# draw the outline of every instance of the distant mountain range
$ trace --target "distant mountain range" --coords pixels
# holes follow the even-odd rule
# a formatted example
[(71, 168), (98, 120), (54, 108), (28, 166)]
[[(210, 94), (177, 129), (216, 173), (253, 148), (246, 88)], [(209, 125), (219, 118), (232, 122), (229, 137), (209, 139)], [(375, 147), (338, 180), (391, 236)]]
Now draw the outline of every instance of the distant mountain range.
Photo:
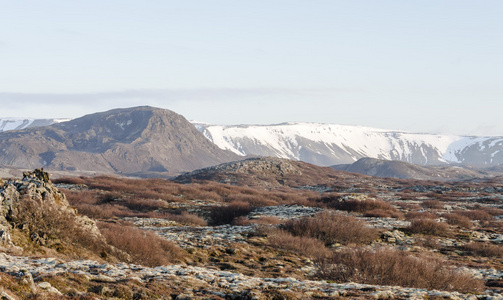
[(79, 172), (113, 173), (127, 175), (147, 176), (163, 174), (170, 175), (240, 159), (236, 154), (219, 148), (208, 140), (189, 122), (182, 116), (168, 110), (149, 107), (137, 107), (126, 109), (119, 109), (88, 115), (69, 121), (46, 126), (0, 132), (0, 165), (24, 169), (31, 169), (43, 167), (49, 170)]
[(342, 164), (350, 164), (362, 158), (367, 157), (379, 159), (402, 161), (419, 165), (434, 165), (457, 164), (481, 167), (498, 165), (503, 163), (503, 137), (478, 137), (447, 135), (410, 133), (401, 131), (394, 131), (358, 126), (351, 126), (311, 123), (287, 123), (275, 125), (241, 125), (223, 126), (200, 123), (193, 124), (210, 140), (222, 149), (229, 150), (239, 155), (271, 156), (303, 161), (322, 166), (328, 166)]
[(273, 125), (249, 125), (221, 126), (187, 121), (184, 117), (169, 110), (144, 106), (125, 109), (119, 109), (88, 115), (69, 121), (58, 119), (0, 119), (0, 166), (27, 169), (42, 167), (56, 171), (110, 173), (140, 176), (171, 176), (223, 163), (242, 160), (249, 156), (274, 157), (301, 161), (321, 166), (331, 166), (335, 169), (361, 173), (366, 175), (424, 179), (454, 179), (473, 178), (502, 173), (503, 155), (503, 137), (478, 137), (413, 133), (364, 127), (309, 123), (288, 123)]
[(436, 180), (460, 180), (478, 178), (482, 178), (492, 176), (501, 175), (502, 171), (496, 168), (475, 169), (468, 166), (444, 165), (434, 165), (422, 166), (400, 161), (394, 161), (371, 158), (362, 158), (351, 164), (334, 165), (332, 168), (339, 170), (372, 176), (385, 177), (389, 177), (405, 179)]

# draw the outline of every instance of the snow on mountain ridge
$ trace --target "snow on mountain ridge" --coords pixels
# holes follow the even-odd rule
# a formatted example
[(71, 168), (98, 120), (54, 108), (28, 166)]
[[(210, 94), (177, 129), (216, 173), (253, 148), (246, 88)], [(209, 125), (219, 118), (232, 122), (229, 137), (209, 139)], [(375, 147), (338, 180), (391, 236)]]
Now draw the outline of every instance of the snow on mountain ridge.
[[(472, 137), (418, 133), (412, 133), (404, 131), (388, 130), (362, 126), (340, 125), (316, 123), (305, 123), (292, 122), (272, 125), (212, 125), (199, 123), (195, 125), (209, 139), (222, 149), (226, 149), (240, 155), (274, 156), (305, 161), (321, 165), (329, 165), (347, 163), (351, 163), (363, 157), (370, 157), (389, 160), (400, 160), (418, 164), (466, 163), (475, 162), (481, 164), (496, 163), (495, 158), (503, 145), (503, 139), (499, 137)], [(487, 156), (491, 156), (491, 161), (472, 158), (475, 148), (481, 151), (488, 151)]]
[(0, 118), (0, 132), (12, 130), (19, 130), (32, 127), (47, 126), (55, 123), (59, 123), (71, 120), (69, 119), (42, 119), (20, 118)]

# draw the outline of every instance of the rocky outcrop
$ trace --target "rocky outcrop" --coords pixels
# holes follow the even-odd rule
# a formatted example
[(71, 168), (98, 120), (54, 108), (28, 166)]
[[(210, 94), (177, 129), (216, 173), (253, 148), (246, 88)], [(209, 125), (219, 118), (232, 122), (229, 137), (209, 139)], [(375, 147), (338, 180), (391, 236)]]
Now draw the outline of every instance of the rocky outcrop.
[(322, 184), (326, 183), (328, 179), (354, 177), (358, 175), (332, 169), (328, 167), (320, 167), (308, 163), (286, 159), (271, 157), (260, 157), (256, 158), (250, 158), (240, 161), (226, 163), (211, 167), (201, 169), (178, 176), (172, 180), (182, 183), (188, 183), (200, 180), (208, 180), (240, 185), (271, 187), (286, 186), (298, 187), (315, 184)]
[(19, 246), (14, 243), (11, 236), (13, 229), (15, 229), (34, 243), (43, 246), (47, 245), (49, 239), (58, 237), (50, 236), (49, 232), (54, 228), (46, 228), (35, 225), (40, 221), (39, 218), (44, 217), (56, 219), (59, 218), (67, 220), (70, 225), (80, 228), (87, 234), (99, 239), (103, 239), (94, 221), (87, 217), (78, 215), (75, 209), (70, 206), (64, 194), (59, 191), (52, 183), (47, 172), (42, 169), (37, 169), (32, 172), (25, 172), (22, 179), (11, 179), (4, 181), (0, 181), (0, 246), (5, 248)]

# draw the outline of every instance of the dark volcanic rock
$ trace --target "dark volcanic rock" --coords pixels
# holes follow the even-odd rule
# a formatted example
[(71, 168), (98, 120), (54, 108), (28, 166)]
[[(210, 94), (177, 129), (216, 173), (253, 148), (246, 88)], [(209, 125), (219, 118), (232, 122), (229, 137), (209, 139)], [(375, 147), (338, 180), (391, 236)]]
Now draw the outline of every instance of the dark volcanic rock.
[(171, 175), (238, 159), (238, 157), (230, 152), (222, 150), (211, 143), (191, 124), (182, 116), (168, 110), (144, 106), (126, 109), (118, 109), (84, 116), (70, 121), (43, 127), (0, 133), (0, 165), (4, 165), (27, 169), (43, 167), (49, 170), (72, 171), (89, 171), (105, 173), (132, 174), (139, 173), (146, 174), (153, 172)]

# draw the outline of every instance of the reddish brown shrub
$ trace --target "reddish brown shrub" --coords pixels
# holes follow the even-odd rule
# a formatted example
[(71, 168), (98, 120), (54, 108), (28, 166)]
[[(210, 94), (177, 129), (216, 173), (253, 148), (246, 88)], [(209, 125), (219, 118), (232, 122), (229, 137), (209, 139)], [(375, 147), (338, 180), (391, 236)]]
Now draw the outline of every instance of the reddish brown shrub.
[(364, 214), (365, 217), (370, 217), (389, 218), (403, 218), (403, 214), (401, 212), (397, 211), (388, 210), (378, 209), (375, 209), (367, 211)]
[(351, 216), (341, 215), (343, 214), (323, 212), (311, 217), (309, 217), (288, 221), (280, 227), (296, 236), (302, 236), (316, 238), (322, 241), (327, 245), (338, 243), (349, 244), (353, 243), (360, 244), (364, 244), (369, 243), (377, 238), (379, 233), (376, 229), (366, 226), (365, 222)]
[(235, 218), (249, 214), (251, 212), (252, 208), (249, 203), (245, 202), (233, 202), (225, 206), (215, 206), (210, 209), (209, 216), (211, 225), (216, 225), (231, 224)]
[(483, 210), (470, 210), (462, 211), (464, 210), (459, 210), (454, 212), (459, 215), (461, 215), (467, 217), (471, 220), (488, 221), (492, 220), (492, 216), (487, 212)]
[(443, 204), (438, 200), (426, 200), (422, 202), (421, 205), (423, 207), (431, 209), (441, 209), (443, 208)]
[(207, 222), (201, 217), (195, 214), (190, 213), (185, 211), (184, 211), (179, 214), (169, 214), (164, 217), (168, 219), (176, 222), (183, 225), (192, 226), (206, 226)]
[(276, 248), (294, 252), (303, 255), (316, 259), (320, 259), (325, 257), (329, 254), (329, 250), (325, 247), (324, 243), (317, 239), (309, 237), (299, 236), (294, 236), (288, 232), (278, 229), (269, 229), (266, 233), (270, 245)]
[(434, 220), (428, 219), (416, 219), (411, 221), (411, 225), (406, 228), (406, 231), (416, 234), (420, 234), (440, 236), (446, 236), (450, 233), (449, 228), (447, 224), (442, 222), (438, 222)]
[(243, 226), (254, 224), (265, 225), (277, 225), (282, 223), (285, 222), (279, 219), (279, 218), (271, 216), (266, 216), (250, 219), (249, 218), (245, 216), (240, 216), (242, 217), (235, 218), (233, 222), (234, 225)]
[(356, 282), (368, 284), (383, 285), (395, 285), (407, 287), (447, 290), (465, 292), (475, 292), (482, 291), (484, 287), (482, 281), (474, 279), (470, 275), (456, 271), (453, 267), (446, 265), (446, 262), (424, 256), (416, 257), (410, 255), (405, 252), (386, 248), (382, 248), (374, 250), (357, 248), (355, 249), (349, 249), (336, 253), (330, 258), (321, 263), (319, 269), (318, 276), (323, 279), (339, 282)]
[(153, 232), (137, 229), (129, 226), (102, 222), (99, 222), (98, 225), (101, 232), (109, 244), (127, 253), (131, 258), (131, 262), (153, 267), (156, 266), (169, 264), (176, 261), (180, 261), (184, 256), (184, 251), (176, 245), (160, 237)]
[(405, 215), (405, 216), (407, 220), (420, 219), (436, 219), (439, 217), (429, 212), (410, 212)]
[(341, 210), (351, 212), (366, 213), (364, 212), (380, 209), (378, 210), (384, 211), (397, 212), (397, 209), (387, 202), (380, 200), (372, 200), (374, 199), (366, 200), (358, 200), (350, 199), (352, 200), (338, 201), (334, 201), (327, 204), (328, 206), (338, 210)]
[(448, 213), (450, 214), (446, 214), (442, 215), (446, 220), (448, 224), (453, 225), (455, 225), (466, 228), (471, 228), (473, 225), (469, 218), (465, 216), (455, 213)]
[(491, 257), (503, 257), (503, 247), (501, 246), (489, 243), (477, 242), (472, 242), (462, 246), (462, 249), (470, 253), (478, 256)]

